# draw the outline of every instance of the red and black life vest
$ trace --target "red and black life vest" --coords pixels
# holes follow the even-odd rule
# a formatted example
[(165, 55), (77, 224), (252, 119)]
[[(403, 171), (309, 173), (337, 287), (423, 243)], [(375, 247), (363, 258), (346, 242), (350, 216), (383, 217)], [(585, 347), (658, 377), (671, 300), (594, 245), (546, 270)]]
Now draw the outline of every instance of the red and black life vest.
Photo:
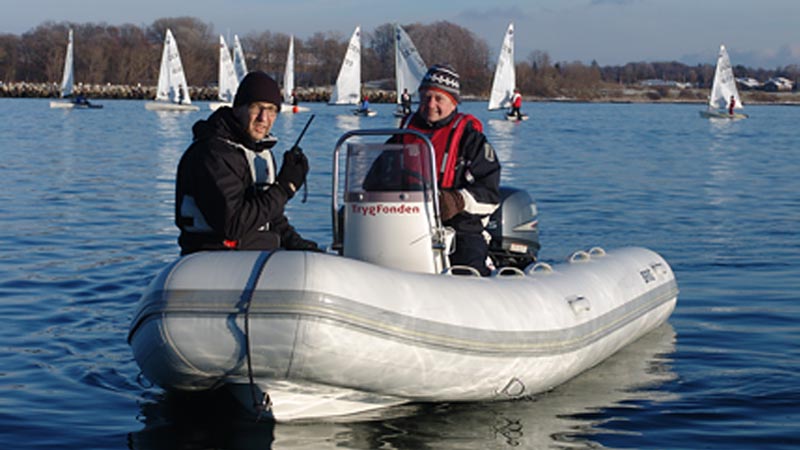
[(513, 102), (512, 106), (515, 108), (520, 108), (522, 104), (522, 97), (519, 93), (515, 93), (512, 99)]
[[(478, 119), (469, 114), (457, 113), (450, 123), (438, 129), (425, 129), (415, 126), (411, 120), (412, 114), (405, 121), (402, 127), (420, 132), (428, 137), (434, 146), (438, 179), (441, 188), (452, 188), (455, 182), (456, 168), (459, 156), (459, 144), (468, 123), (472, 123), (473, 128), (482, 133), (482, 124)], [(403, 135), (403, 143), (410, 143), (415, 142), (419, 139), (411, 135)]]

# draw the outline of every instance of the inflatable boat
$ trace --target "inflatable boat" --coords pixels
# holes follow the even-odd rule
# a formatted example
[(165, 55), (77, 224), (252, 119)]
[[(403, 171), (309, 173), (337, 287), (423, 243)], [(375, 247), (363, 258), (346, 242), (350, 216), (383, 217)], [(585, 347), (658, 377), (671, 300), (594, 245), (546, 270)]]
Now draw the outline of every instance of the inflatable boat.
[(127, 337), (144, 376), (166, 390), (195, 391), (225, 388), (255, 412), (268, 411), (278, 421), (345, 416), (409, 402), (481, 401), (514, 399), (549, 390), (597, 364), (664, 322), (676, 306), (678, 286), (667, 261), (651, 250), (633, 247), (607, 251), (597, 248), (575, 252), (566, 262), (552, 265), (535, 261), (538, 233), (535, 206), (516, 190), (506, 191), (501, 209), (493, 217), (500, 236), (491, 253), (499, 266), (490, 277), (480, 277), (476, 271), (449, 265), (453, 233), (440, 223), (434, 176), (402, 177), (416, 182), (388, 182), (382, 187), (366, 182), (372, 164), (388, 151), (423, 159), (411, 166), (429, 168), (433, 150), (394, 144), (360, 142), (347, 144), (345, 178), (338, 180), (340, 151), (347, 139), (376, 137), (387, 130), (361, 130), (348, 133), (338, 141), (334, 155), (332, 215), (334, 243), (328, 253), (289, 251), (228, 251), (191, 254), (172, 263), (155, 278), (142, 296)]

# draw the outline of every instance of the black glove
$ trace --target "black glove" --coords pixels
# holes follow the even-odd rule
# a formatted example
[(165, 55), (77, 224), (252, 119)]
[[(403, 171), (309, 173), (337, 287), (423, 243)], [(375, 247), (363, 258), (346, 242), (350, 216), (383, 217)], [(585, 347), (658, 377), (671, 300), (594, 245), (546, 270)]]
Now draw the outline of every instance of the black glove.
[(295, 232), (290, 235), (284, 244), (284, 248), (288, 250), (297, 250), (319, 252), (325, 252), (314, 241), (303, 239), (300, 235)]
[(464, 199), (459, 192), (451, 190), (441, 190), (439, 193), (439, 198), (440, 214), (442, 221), (447, 221), (456, 215), (464, 209), (465, 205)]
[(280, 170), (276, 178), (277, 183), (285, 190), (290, 199), (294, 194), (302, 185), (305, 181), (309, 168), (308, 161), (305, 155), (299, 147), (293, 147), (292, 149), (285, 152), (283, 156), (283, 162)]

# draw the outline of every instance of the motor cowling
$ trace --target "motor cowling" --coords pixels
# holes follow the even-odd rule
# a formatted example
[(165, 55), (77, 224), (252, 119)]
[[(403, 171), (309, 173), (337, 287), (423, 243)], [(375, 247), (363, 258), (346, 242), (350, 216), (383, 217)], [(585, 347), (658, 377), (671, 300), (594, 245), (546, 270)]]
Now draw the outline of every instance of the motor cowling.
[(529, 193), (523, 190), (511, 187), (500, 187), (501, 200), (500, 206), (490, 217), (487, 229), (491, 236), (489, 254), (497, 268), (510, 266), (522, 269), (535, 262), (540, 248), (538, 222), (538, 208)]

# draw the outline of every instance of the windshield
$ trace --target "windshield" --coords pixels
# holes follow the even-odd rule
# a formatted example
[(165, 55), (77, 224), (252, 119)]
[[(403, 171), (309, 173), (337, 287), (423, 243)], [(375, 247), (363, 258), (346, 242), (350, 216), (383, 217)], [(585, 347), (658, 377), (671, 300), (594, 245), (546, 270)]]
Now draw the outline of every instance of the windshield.
[(430, 177), (431, 169), (429, 152), (424, 151), (425, 147), (417, 143), (402, 144), (396, 143), (370, 144), (354, 143), (348, 145), (347, 153), (345, 191), (351, 194), (368, 191), (420, 191), (433, 189)]

